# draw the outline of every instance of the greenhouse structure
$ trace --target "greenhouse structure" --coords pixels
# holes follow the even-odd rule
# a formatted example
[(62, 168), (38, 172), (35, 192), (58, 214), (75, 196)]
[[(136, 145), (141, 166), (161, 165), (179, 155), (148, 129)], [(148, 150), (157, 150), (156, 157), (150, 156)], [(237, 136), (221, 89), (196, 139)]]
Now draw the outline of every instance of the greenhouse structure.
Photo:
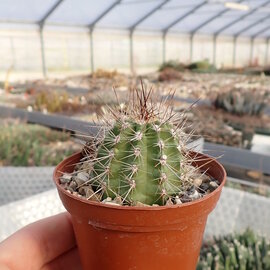
[(99, 68), (114, 68), (133, 71), (137, 69), (146, 70), (152, 69), (167, 60), (179, 60), (186, 63), (203, 59), (207, 59), (218, 67), (239, 67), (251, 64), (269, 65), (269, 39), (270, 35), (269, 22), (270, 2), (262, 0), (254, 0), (242, 1), (208, 0), (204, 1), (198, 0), (183, 1), (175, 0), (130, 0), (114, 1), (110, 0), (92, 1), (81, 0), (77, 2), (72, 0), (24, 1), (15, 0), (11, 2), (3, 0), (0, 4), (0, 17), (1, 27), (0, 36), (1, 48), (0, 52), (1, 60), (1, 68), (7, 68), (32, 70), (40, 68), (45, 76), (47, 71), (64, 70), (95, 70)]
[(270, 0), (33, 0), (0, 0), (0, 269), (117, 270), (137, 269), (142, 270), (223, 270), (270, 270), (270, 41)]

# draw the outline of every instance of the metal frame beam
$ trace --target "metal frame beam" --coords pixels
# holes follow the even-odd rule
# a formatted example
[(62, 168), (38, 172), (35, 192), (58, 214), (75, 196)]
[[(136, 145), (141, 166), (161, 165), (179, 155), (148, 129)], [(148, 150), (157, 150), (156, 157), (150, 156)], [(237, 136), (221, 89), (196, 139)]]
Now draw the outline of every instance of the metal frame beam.
[(136, 22), (129, 28), (131, 30), (129, 31), (134, 31), (137, 26), (148, 18), (152, 15), (167, 3), (171, 0), (166, 0), (164, 1), (149, 12), (141, 18)]
[(253, 9), (249, 12), (236, 19), (222, 27), (222, 28), (215, 32), (214, 35), (218, 36), (218, 35), (228, 28), (232, 26), (240, 21), (256, 12), (257, 10), (263, 7), (264, 7), (270, 3), (270, 0), (260, 5)]
[(254, 39), (257, 38), (259, 35), (269, 30), (270, 30), (270, 25), (268, 25), (268, 26), (262, 29), (251, 37)]
[(42, 69), (43, 75), (46, 79), (47, 75), (46, 60), (45, 52), (44, 39), (44, 26), (48, 18), (59, 6), (64, 0), (58, 0), (46, 13), (37, 23), (39, 26), (39, 31), (40, 41), (41, 51)]
[(42, 27), (43, 27), (45, 23), (48, 18), (59, 6), (64, 0), (58, 0), (46, 13), (41, 19), (41, 20), (38, 21), (39, 26)]
[(112, 9), (119, 4), (120, 4), (121, 0), (118, 0), (116, 1), (111, 5), (97, 17), (93, 22), (88, 25), (87, 26), (87, 27), (92, 29), (93, 30), (96, 24), (109, 13)]
[(102, 19), (112, 10), (116, 7), (115, 6), (119, 5), (122, 0), (118, 0), (114, 2), (105, 10), (91, 23), (88, 25), (87, 26), (89, 29), (90, 48), (90, 58), (91, 72), (93, 73), (95, 69), (94, 60), (94, 47), (93, 32), (96, 24)]
[[(150, 11), (137, 21), (129, 28), (130, 32), (130, 69), (132, 74), (136, 73), (135, 72), (134, 59), (133, 40), (133, 35), (136, 28), (136, 27), (152, 15), (157, 11), (161, 9), (164, 5), (170, 1), (171, 0), (165, 0), (160, 4)], [(163, 46), (163, 63), (165, 62), (166, 56), (166, 36), (164, 35), (162, 36)]]
[[(170, 1), (171, 0), (165, 0), (160, 4), (146, 14), (136, 22), (129, 28), (130, 32), (130, 37), (129, 35), (130, 41), (130, 69), (132, 74), (135, 74), (134, 57), (133, 39), (133, 35), (135, 30), (137, 26), (148, 18), (152, 15), (157, 11), (161, 9), (164, 5)], [(162, 36), (163, 46), (163, 63), (165, 62), (166, 56), (166, 36), (164, 35)]]
[[(224, 14), (232, 10), (230, 9), (226, 8), (220, 12), (209, 19), (200, 25), (198, 26), (193, 30), (190, 32), (194, 35), (196, 33), (202, 28), (206, 25), (218, 18)], [(241, 1), (237, 1), (237, 3), (240, 3), (244, 1), (245, 0), (239, 0)]]
[[(166, 37), (169, 30), (171, 28), (175, 25), (183, 20), (200, 8), (208, 3), (208, 1), (203, 1), (203, 2), (198, 5), (197, 5), (188, 12), (183, 15), (179, 18), (174, 21), (169, 25), (162, 30), (163, 34), (164, 41), (165, 39), (166, 41)], [(190, 63), (192, 62), (193, 56), (193, 46), (194, 36), (192, 33), (190, 36)]]
[(164, 32), (166, 35), (170, 28), (171, 28), (175, 25), (183, 20), (187, 17), (192, 14), (197, 10), (208, 3), (208, 1), (203, 1), (203, 2), (198, 5), (197, 5), (192, 9), (191, 10), (175, 20), (162, 30), (163, 34)]
[(235, 34), (236, 37), (240, 36), (240, 35), (248, 30), (261, 23), (268, 19), (269, 19), (269, 15), (266, 15), (268, 16), (262, 18), (254, 23), (253, 21), (250, 25), (249, 25), (241, 30)]

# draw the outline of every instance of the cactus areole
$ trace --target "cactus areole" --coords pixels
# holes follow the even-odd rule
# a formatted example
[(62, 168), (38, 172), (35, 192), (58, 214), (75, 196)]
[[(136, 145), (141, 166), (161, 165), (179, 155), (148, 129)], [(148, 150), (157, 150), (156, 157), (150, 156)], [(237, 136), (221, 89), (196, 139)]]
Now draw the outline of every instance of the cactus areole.
[(152, 91), (147, 91), (143, 88), (132, 92), (128, 105), (115, 108), (110, 108), (103, 119), (104, 128), (86, 144), (82, 152), (74, 155), (66, 159), (57, 166), (54, 172), (54, 179), (61, 199), (66, 209), (70, 212), (78, 246), (83, 269), (118, 270), (137, 269), (144, 270), (157, 269), (162, 270), (172, 269), (193, 270), (196, 266), (208, 214), (212, 211), (218, 200), (225, 181), (226, 174), (224, 169), (216, 160), (205, 155), (188, 150), (186, 146), (191, 136), (185, 133), (185, 117), (174, 113), (169, 105), (170, 101), (166, 100), (159, 102), (152, 97)]

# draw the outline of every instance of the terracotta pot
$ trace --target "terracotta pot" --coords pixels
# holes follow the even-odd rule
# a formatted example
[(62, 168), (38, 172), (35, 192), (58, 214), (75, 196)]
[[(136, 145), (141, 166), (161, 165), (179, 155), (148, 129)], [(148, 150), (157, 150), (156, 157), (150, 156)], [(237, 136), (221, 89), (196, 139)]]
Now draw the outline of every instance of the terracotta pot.
[(200, 166), (221, 183), (217, 189), (208, 195), (198, 200), (180, 205), (153, 207), (138, 207), (116, 206), (108, 205), (97, 202), (91, 202), (72, 195), (63, 189), (60, 185), (58, 179), (62, 172), (72, 172), (75, 163), (79, 161), (81, 156), (80, 153), (75, 154), (61, 162), (55, 169), (53, 176), (61, 199), (66, 209), (72, 216), (73, 224), (83, 268), (87, 270), (152, 270), (150, 269), (165, 270), (177, 269), (186, 270), (192, 270), (196, 268), (204, 231), (208, 215), (214, 208), (219, 198), (226, 179), (226, 173), (223, 167), (215, 160), (204, 155), (192, 152), (191, 155), (195, 155), (202, 160), (196, 161), (196, 165)]

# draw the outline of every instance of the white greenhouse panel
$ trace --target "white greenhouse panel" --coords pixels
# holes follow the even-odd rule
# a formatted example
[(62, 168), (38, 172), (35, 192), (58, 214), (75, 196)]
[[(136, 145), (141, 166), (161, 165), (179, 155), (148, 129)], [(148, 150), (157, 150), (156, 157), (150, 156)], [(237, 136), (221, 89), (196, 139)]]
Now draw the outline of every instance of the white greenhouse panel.
[(159, 0), (155, 1), (143, 1), (137, 2), (129, 1), (125, 1), (118, 5), (101, 20), (97, 25), (97, 27), (112, 28), (121, 28), (125, 29), (129, 28), (153, 9), (163, 2), (163, 0)]
[(71, 0), (64, 0), (61, 4), (50, 16), (47, 21), (49, 23), (59, 23), (70, 25), (88, 25), (92, 23), (100, 14), (110, 6), (111, 6), (114, 0), (101, 0), (97, 1), (93, 0), (81, 0), (77, 1)]
[(7, 0), (1, 0), (0, 3), (0, 21), (25, 21), (35, 23), (39, 21), (47, 12), (57, 1), (58, 0), (45, 0), (47, 1), (41, 0), (11, 0), (13, 1)]

